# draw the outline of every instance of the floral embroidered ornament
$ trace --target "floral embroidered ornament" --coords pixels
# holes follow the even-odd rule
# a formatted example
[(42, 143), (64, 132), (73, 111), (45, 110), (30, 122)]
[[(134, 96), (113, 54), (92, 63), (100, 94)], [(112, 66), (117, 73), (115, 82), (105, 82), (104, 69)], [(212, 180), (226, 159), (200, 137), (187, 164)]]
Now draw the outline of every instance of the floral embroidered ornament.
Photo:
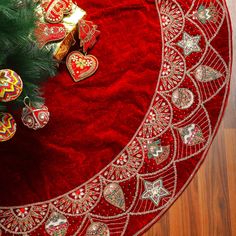
[(77, 82), (89, 77), (95, 73), (97, 71), (98, 67), (98, 61), (96, 57), (92, 55), (84, 55), (81, 53), (77, 51), (73, 51), (68, 55), (66, 63), (68, 69), (71, 75), (75, 82)]
[[(161, 0), (156, 2), (156, 8), (149, 6), (160, 18), (163, 51), (161, 67), (156, 89), (152, 101), (144, 119), (134, 136), (114, 160), (97, 174), (87, 181), (74, 189), (54, 199), (39, 203), (28, 204), (23, 207), (0, 207), (0, 226), (3, 236), (12, 234), (29, 235), (113, 235), (140, 235), (161, 217), (164, 213), (183, 191), (199, 168), (206, 155), (222, 117), (229, 87), (231, 64), (231, 41), (230, 22), (225, 3), (221, 0), (210, 3), (205, 0), (201, 1), (201, 9), (198, 1), (193, 0), (185, 4), (179, 0)], [(82, 56), (73, 59), (74, 71), (81, 70), (87, 66), (86, 57)], [(220, 38), (225, 45), (216, 43)]]

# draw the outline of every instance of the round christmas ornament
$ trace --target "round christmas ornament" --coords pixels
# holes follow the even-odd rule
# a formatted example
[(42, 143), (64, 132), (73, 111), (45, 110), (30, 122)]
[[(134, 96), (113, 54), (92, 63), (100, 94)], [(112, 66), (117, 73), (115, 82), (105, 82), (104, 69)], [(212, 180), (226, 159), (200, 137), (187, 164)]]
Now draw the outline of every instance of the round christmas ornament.
[(108, 226), (106, 224), (98, 222), (93, 222), (88, 228), (86, 232), (86, 236), (110, 236), (110, 232)]
[(9, 102), (14, 100), (18, 98), (20, 95), (23, 89), (23, 83), (20, 76), (15, 72), (13, 70), (7, 69), (2, 69), (4, 70), (0, 70), (0, 102)]
[(47, 222), (46, 223), (45, 228), (47, 233), (51, 236), (62, 236), (66, 235), (69, 225), (68, 221), (65, 216), (56, 212), (53, 212), (50, 216)]
[(25, 106), (23, 109), (22, 114), (22, 120), (23, 124), (29, 128), (36, 130), (40, 129), (46, 126), (49, 121), (50, 114), (47, 107), (45, 105), (41, 105), (38, 107), (36, 107), (32, 106), (28, 97), (27, 96), (24, 100)]
[(0, 113), (0, 142), (8, 141), (9, 140), (13, 137), (16, 132), (16, 123), (12, 115), (8, 113)]
[(194, 102), (194, 96), (192, 92), (188, 89), (186, 88), (179, 88), (175, 90), (172, 95), (172, 101), (177, 108), (182, 109), (187, 109), (191, 107)]

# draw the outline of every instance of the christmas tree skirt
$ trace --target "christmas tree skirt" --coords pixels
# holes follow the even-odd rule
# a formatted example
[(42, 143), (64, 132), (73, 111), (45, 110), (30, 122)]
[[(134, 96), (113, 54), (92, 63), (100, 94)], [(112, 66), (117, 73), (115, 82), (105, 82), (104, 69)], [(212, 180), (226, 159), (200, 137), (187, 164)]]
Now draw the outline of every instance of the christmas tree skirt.
[(92, 51), (99, 61), (99, 69), (90, 77), (75, 84), (63, 62), (56, 77), (48, 80), (43, 86), (44, 95), (50, 112), (50, 121), (44, 129), (32, 131), (17, 120), (17, 132), (12, 140), (0, 144), (0, 235), (20, 234), (25, 235), (140, 235), (158, 220), (183, 191), (191, 180), (204, 159), (216, 133), (224, 112), (229, 91), (231, 67), (231, 27), (228, 12), (224, 0), (130, 0), (102, 0), (79, 0), (78, 5), (88, 13), (88, 19), (97, 23), (101, 34), (98, 42)]

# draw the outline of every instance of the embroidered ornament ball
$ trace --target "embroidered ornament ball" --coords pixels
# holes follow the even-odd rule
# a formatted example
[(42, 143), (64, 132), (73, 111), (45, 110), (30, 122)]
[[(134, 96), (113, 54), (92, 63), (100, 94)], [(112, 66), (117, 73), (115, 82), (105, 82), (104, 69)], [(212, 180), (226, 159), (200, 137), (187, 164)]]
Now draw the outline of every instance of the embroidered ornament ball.
[(39, 107), (35, 107), (26, 104), (25, 108), (23, 108), (22, 115), (22, 120), (23, 124), (29, 128), (36, 130), (40, 129), (46, 126), (49, 121), (50, 115), (50, 114), (47, 107), (44, 105), (40, 105)]
[(18, 98), (20, 95), (22, 91), (23, 87), (23, 83), (19, 75), (15, 72), (9, 69), (3, 69), (5, 70), (0, 70), (0, 102), (9, 102), (14, 100)]
[(4, 142), (9, 140), (15, 135), (16, 131), (16, 123), (12, 115), (8, 113), (0, 113), (0, 142)]

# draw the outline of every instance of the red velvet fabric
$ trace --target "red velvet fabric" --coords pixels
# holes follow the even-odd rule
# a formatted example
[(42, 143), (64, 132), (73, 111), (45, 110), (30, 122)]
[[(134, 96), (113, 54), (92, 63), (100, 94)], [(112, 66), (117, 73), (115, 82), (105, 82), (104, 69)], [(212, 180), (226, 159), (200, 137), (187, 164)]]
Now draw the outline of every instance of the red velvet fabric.
[[(164, 213), (183, 191), (194, 176), (205, 157), (222, 118), (228, 95), (231, 64), (231, 32), (227, 9), (223, 1), (161, 0), (157, 2), (157, 11), (154, 1), (134, 0), (111, 1), (81, 0), (78, 5), (87, 11), (88, 19), (94, 21), (101, 31), (101, 36), (91, 53), (99, 59), (100, 66), (95, 75), (88, 79), (74, 84), (67, 71), (65, 65), (61, 64), (59, 76), (49, 80), (44, 86), (46, 103), (51, 113), (51, 120), (47, 127), (35, 132), (24, 127), (18, 118), (18, 128), (16, 136), (10, 142), (1, 144), (0, 173), (0, 222), (4, 236), (16, 229), (15, 224), (21, 224), (21, 218), (14, 221), (18, 208), (9, 206), (43, 202), (38, 204), (27, 205), (31, 217), (40, 206), (40, 212), (48, 212), (28, 235), (47, 235), (45, 223), (56, 210), (69, 222), (67, 235), (86, 235), (87, 228), (94, 222), (101, 222), (107, 225), (111, 235), (139, 235), (153, 224)], [(145, 181), (153, 182), (162, 180), (163, 188), (170, 194), (155, 204), (151, 198), (144, 199)], [(121, 209), (105, 199), (103, 190), (112, 182), (118, 183), (124, 194), (125, 208)], [(208, 7), (212, 1), (215, 6), (219, 17), (216, 23), (203, 23), (193, 17), (194, 10), (198, 10), (200, 3)], [(188, 88), (194, 95), (193, 102), (189, 108), (179, 109), (172, 100), (172, 93), (177, 88)], [(164, 79), (159, 77), (165, 70), (165, 64), (169, 63), (172, 69), (179, 65), (185, 69), (177, 71), (181, 78), (173, 88), (162, 88)], [(201, 50), (184, 56), (183, 49), (177, 45), (183, 38), (184, 31), (193, 36), (201, 36), (198, 44)], [(220, 73), (220, 77), (213, 81), (203, 82), (198, 81), (194, 73), (196, 68), (201, 65), (208, 66)], [(201, 142), (190, 145), (184, 142), (183, 128), (196, 124), (202, 132)], [(77, 189), (96, 196), (97, 190), (101, 194), (93, 202), (89, 196), (77, 206), (72, 190), (92, 177), (105, 167), (108, 169)], [(162, 6), (162, 18), (168, 10), (167, 2), (172, 6), (168, 16), (173, 15), (176, 21), (170, 25), (169, 30), (173, 25), (178, 29), (172, 37), (168, 30), (161, 30), (160, 19), (158, 13)], [(150, 157), (150, 151), (147, 147), (148, 141), (161, 141), (161, 146), (171, 151), (161, 160)], [(127, 144), (123, 154), (128, 154), (128, 164), (119, 166), (115, 158)], [(131, 177), (117, 175), (112, 179), (107, 173), (113, 172), (113, 167), (119, 174), (119, 168)], [(6, 221), (1, 222), (5, 217), (10, 221), (8, 230)], [(77, 207), (82, 213), (72, 212)], [(145, 128), (149, 125), (151, 136)], [(128, 143), (134, 135), (133, 143)], [(107, 166), (112, 160), (114, 165)], [(147, 112), (151, 103), (151, 112)], [(58, 196), (57, 200), (49, 200)], [(82, 210), (78, 207), (87, 206)], [(174, 72), (171, 81), (175, 78)], [(94, 184), (98, 190), (93, 189)], [(150, 124), (153, 117), (154, 122)]]
[(50, 122), (44, 129), (37, 131), (30, 130), (22, 124), (18, 114), (16, 136), (9, 142), (0, 144), (0, 189), (1, 193), (0, 205), (16, 205), (36, 202), (50, 199), (66, 192), (85, 182), (97, 173), (114, 159), (134, 135), (148, 109), (155, 90), (161, 62), (161, 33), (156, 11), (154, 5), (149, 5), (141, 0), (117, 1), (111, 1), (107, 0), (100, 2), (96, 0), (86, 1), (78, 1), (79, 6), (87, 12), (87, 19), (95, 22), (99, 27), (101, 34), (99, 41), (90, 52), (98, 58), (100, 65), (96, 74), (90, 78), (78, 83), (73, 82), (65, 66), (61, 65), (59, 74), (46, 83), (43, 90), (46, 98), (46, 103), (51, 114)]

